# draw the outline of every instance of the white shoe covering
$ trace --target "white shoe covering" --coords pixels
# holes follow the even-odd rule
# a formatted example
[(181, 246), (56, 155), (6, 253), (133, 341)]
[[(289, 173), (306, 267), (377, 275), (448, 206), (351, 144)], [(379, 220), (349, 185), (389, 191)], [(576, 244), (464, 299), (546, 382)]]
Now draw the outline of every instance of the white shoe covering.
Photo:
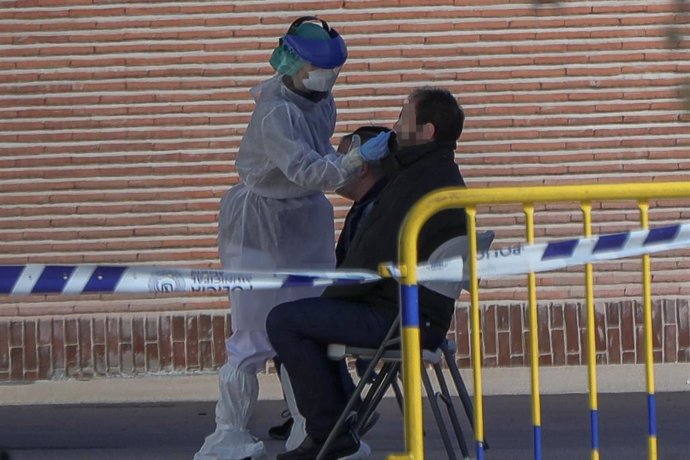
[(280, 366), (281, 378), (281, 383), (290, 414), (293, 419), (293, 424), (288, 438), (285, 445), (286, 451), (290, 451), (295, 449), (303, 442), (307, 435), (306, 430), (306, 420), (298, 410), (297, 405), (288, 374), (285, 366)]
[(211, 435), (207, 436), (203, 445), (195, 455), (193, 460), (236, 460), (251, 457), (259, 457), (265, 454), (265, 448), (263, 442), (253, 437), (247, 429), (247, 425), (252, 414), (254, 406), (258, 398), (258, 380), (255, 373), (248, 373), (240, 370), (227, 362), (219, 371), (219, 386), (220, 393), (215, 412), (216, 416), (216, 430)]

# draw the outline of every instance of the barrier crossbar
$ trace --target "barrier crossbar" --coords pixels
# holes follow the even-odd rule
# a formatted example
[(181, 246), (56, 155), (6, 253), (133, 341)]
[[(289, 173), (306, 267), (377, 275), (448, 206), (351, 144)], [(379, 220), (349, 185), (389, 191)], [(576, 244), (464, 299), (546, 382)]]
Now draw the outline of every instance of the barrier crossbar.
[[(399, 234), (399, 260), (397, 268), (401, 276), (401, 329), (403, 364), (405, 453), (389, 454), (388, 460), (424, 460), (419, 316), (417, 274), (417, 241), (423, 225), (436, 213), (451, 208), (465, 208), (469, 246), (471, 353), (474, 389), (474, 421), (476, 456), (478, 460), (484, 460), (484, 424), (480, 344), (480, 319), (477, 258), (476, 214), (478, 205), (521, 204), (525, 215), (526, 239), (528, 244), (534, 244), (534, 203), (578, 202), (583, 216), (584, 237), (592, 237), (591, 203), (595, 201), (637, 200), (642, 230), (649, 228), (649, 200), (690, 198), (690, 183), (670, 182), (523, 187), (515, 188), (505, 187), (475, 189), (445, 188), (431, 193), (419, 200), (407, 214)], [(657, 460), (656, 417), (652, 332), (650, 255), (645, 253), (642, 257), (644, 324), (644, 339), (648, 416), (648, 428), (647, 443), (649, 460)], [(591, 460), (599, 460), (598, 414), (594, 316), (593, 267), (588, 262), (585, 266), (585, 280), (587, 344), (591, 443)], [(527, 274), (528, 290), (529, 328), (534, 458), (541, 460), (541, 418), (538, 351), (536, 279), (534, 272)]]

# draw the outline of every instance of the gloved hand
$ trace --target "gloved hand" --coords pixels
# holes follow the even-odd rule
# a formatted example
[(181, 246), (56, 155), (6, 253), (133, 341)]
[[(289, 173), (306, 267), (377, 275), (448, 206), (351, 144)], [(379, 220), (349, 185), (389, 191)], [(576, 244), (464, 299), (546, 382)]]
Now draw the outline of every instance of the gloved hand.
[(379, 160), (384, 157), (389, 153), (388, 145), (389, 139), (391, 135), (391, 131), (380, 132), (376, 137), (369, 140), (359, 147), (359, 151), (364, 161), (374, 161)]
[(342, 158), (342, 165), (348, 172), (352, 173), (362, 166), (365, 162), (378, 160), (384, 157), (389, 153), (388, 146), (388, 141), (391, 135), (391, 131), (378, 133), (380, 134), (361, 145), (361, 139), (359, 135), (353, 135), (350, 147), (347, 153)]

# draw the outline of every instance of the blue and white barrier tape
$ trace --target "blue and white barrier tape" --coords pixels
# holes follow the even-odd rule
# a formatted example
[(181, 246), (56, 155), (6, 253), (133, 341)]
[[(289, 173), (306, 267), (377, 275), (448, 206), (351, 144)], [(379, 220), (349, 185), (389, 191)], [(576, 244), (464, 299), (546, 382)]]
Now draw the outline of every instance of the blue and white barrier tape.
[[(478, 276), (483, 279), (488, 279), (536, 272), (542, 272), (560, 269), (571, 266), (642, 255), (677, 249), (690, 247), (690, 224), (686, 223), (647, 230), (641, 230), (596, 236), (588, 238), (580, 238), (529, 245), (519, 245), (498, 249), (492, 249), (478, 254), (477, 260)], [(462, 257), (445, 259), (432, 264), (425, 264), (418, 267), (418, 282), (449, 280), (448, 275), (455, 275), (454, 281), (458, 281), (457, 273), (462, 269)], [(400, 272), (396, 265), (388, 264), (386, 268), (392, 277), (399, 278)], [(469, 279), (467, 267), (464, 268), (463, 280)]]
[(13, 295), (58, 293), (63, 294), (104, 293), (127, 293), (190, 292), (271, 289), (358, 283), (379, 280), (379, 276), (372, 272), (326, 271), (322, 272), (308, 271), (281, 272), (277, 273), (255, 272), (239, 273), (221, 270), (195, 269), (168, 269), (163, 267), (74, 265), (32, 265), (0, 266), (0, 293)]
[[(380, 280), (380, 276), (373, 272), (336, 270), (330, 271), (299, 270), (273, 273), (261, 272), (238, 272), (202, 269), (169, 269), (164, 267), (72, 265), (30, 265), (0, 265), (0, 294), (20, 295), (27, 294), (138, 293), (220, 291), (245, 290), (369, 283)], [(675, 249), (690, 247), (690, 224), (678, 224), (671, 226), (612, 234), (491, 250), (478, 254), (478, 277), (486, 279), (529, 273), (549, 271), (582, 264), (642, 255)], [(417, 280), (434, 290), (433, 284), (456, 283), (468, 279), (466, 267), (462, 257), (451, 257), (437, 262), (418, 265)], [(400, 271), (393, 263), (385, 266), (392, 277), (400, 278)], [(458, 248), (458, 253), (465, 253), (467, 248)]]

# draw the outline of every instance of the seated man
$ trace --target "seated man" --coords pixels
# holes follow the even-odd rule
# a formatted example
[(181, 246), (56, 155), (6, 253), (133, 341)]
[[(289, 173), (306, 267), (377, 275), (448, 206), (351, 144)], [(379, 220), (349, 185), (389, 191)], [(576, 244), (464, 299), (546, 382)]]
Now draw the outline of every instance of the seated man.
[[(327, 344), (340, 343), (351, 346), (375, 348), (381, 343), (399, 311), (398, 297), (399, 287), (396, 280), (388, 279), (375, 283), (352, 286), (335, 286), (327, 289), (321, 297), (303, 299), (274, 307), (267, 320), (267, 329), (270, 341), (291, 377), (297, 405), (306, 419), (307, 438), (298, 448), (277, 456), (277, 460), (305, 460), (314, 459), (347, 402), (347, 393), (342, 384), (340, 363), (332, 361), (327, 357)], [(388, 181), (351, 242), (340, 268), (376, 270), (380, 262), (397, 260), (397, 238), (403, 219), (412, 206), (427, 193), (443, 187), (465, 185), (454, 159), (454, 151), (464, 123), (464, 113), (451, 93), (443, 89), (423, 88), (414, 91), (405, 102), (394, 128), (399, 145), (382, 162)], [(424, 348), (436, 348), (445, 338), (454, 310), (454, 300), (422, 287), (419, 293), (421, 342)], [(419, 260), (427, 259), (435, 248), (451, 238), (467, 233), (464, 210), (455, 209), (441, 212), (433, 216), (423, 227), (418, 242)], [(332, 444), (328, 458), (339, 458), (357, 451), (360, 443), (355, 433), (348, 431), (339, 435)]]
[[(361, 221), (371, 210), (378, 195), (385, 185), (387, 181), (379, 162), (364, 162), (350, 179), (334, 191), (338, 194), (353, 201), (352, 205), (346, 217), (335, 249), (336, 255), (336, 267), (340, 266), (353, 239)], [(361, 144), (390, 129), (379, 126), (362, 126), (353, 132), (342, 137), (337, 150), (340, 154), (345, 154), (350, 151), (355, 137)], [(270, 428), (268, 433), (271, 438), (279, 440), (287, 440), (294, 422), (288, 411), (284, 411), (288, 418), (280, 425)], [(347, 369), (343, 366), (342, 372), (344, 380), (343, 384), (346, 392), (351, 395), (355, 388)], [(360, 360), (356, 360), (357, 372), (361, 375), (366, 368), (367, 362)], [(280, 358), (275, 358), (276, 367), (280, 366)]]

